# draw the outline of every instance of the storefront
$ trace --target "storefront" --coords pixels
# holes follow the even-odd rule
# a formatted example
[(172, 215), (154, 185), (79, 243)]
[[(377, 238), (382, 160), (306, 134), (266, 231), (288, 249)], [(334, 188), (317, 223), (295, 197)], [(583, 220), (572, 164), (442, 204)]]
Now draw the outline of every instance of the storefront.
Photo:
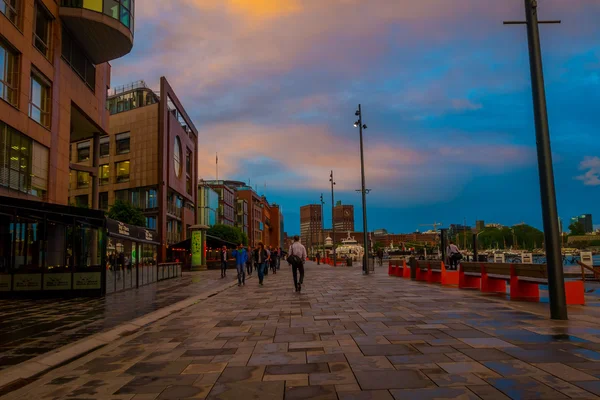
[(108, 218), (106, 224), (108, 235), (106, 250), (106, 274), (105, 278), (107, 294), (144, 286), (162, 280), (182, 276), (182, 263), (171, 263), (157, 264), (157, 253), (160, 245), (157, 232), (147, 229), (122, 223)]
[(103, 294), (104, 271), (106, 248), (106, 234), (104, 213), (99, 211), (0, 196), (0, 297), (30, 296), (99, 296)]

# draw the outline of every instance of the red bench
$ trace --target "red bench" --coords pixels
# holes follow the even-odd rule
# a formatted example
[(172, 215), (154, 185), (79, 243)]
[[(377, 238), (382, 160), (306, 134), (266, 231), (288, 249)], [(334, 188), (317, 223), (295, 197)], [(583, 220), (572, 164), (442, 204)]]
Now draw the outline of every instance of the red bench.
[[(519, 264), (497, 263), (461, 263), (459, 275), (459, 288), (466, 289), (477, 289), (485, 293), (507, 293), (507, 281), (509, 285), (509, 292), (511, 299), (540, 300), (539, 284), (548, 284), (547, 273), (547, 268), (545, 264)], [(580, 280), (574, 280), (564, 282), (567, 304), (572, 305), (585, 305), (584, 288), (584, 282)]]
[(416, 279), (420, 281), (424, 281), (432, 283), (440, 283), (443, 285), (458, 285), (459, 281), (459, 271), (448, 271), (443, 261), (417, 261), (417, 273)]

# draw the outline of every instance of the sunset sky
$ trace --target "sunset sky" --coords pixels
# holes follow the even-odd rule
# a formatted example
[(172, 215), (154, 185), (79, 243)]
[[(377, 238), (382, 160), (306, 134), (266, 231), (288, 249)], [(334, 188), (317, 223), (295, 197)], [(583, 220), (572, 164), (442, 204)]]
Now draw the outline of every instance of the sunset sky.
[[(322, 191), (327, 201), (326, 225), (331, 225), (329, 171), (335, 170), (337, 199), (356, 206), (357, 229), (361, 229), (360, 172), (358, 130), (352, 127), (358, 102), (363, 105), (367, 188), (369, 229), (387, 228), (391, 232), (410, 232), (436, 222), (474, 224), (475, 218), (510, 225), (523, 221), (542, 228), (526, 33), (524, 26), (503, 26), (502, 21), (524, 19), (523, 0), (144, 0), (136, 2), (136, 26), (134, 50), (127, 56), (112, 63), (112, 86), (142, 79), (157, 89), (159, 76), (166, 76), (199, 129), (200, 178), (215, 179), (215, 152), (219, 154), (219, 178), (249, 181), (271, 201), (283, 205), (287, 233), (299, 233), (299, 206), (318, 202)], [(562, 25), (542, 25), (541, 32), (559, 211), (565, 221), (575, 214), (592, 213), (600, 224), (600, 2), (596, 0), (539, 0), (541, 19), (562, 19)]]

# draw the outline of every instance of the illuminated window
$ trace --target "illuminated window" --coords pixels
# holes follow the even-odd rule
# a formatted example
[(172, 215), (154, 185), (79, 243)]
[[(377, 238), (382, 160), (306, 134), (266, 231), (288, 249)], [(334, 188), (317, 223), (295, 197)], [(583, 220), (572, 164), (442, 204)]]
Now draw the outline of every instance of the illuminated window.
[(176, 177), (178, 178), (181, 176), (182, 170), (182, 162), (181, 164), (182, 154), (181, 142), (178, 136), (175, 137), (174, 150), (174, 154), (173, 158)]
[(117, 183), (126, 182), (128, 182), (130, 178), (130, 161), (122, 161), (124, 162), (120, 162), (116, 163), (116, 169)]
[(88, 188), (90, 183), (90, 174), (86, 172), (81, 171), (77, 171), (77, 188)]
[(103, 164), (105, 165), (100, 165), (100, 175), (99, 181), (100, 185), (104, 185), (109, 184), (110, 180), (110, 168), (108, 164)]

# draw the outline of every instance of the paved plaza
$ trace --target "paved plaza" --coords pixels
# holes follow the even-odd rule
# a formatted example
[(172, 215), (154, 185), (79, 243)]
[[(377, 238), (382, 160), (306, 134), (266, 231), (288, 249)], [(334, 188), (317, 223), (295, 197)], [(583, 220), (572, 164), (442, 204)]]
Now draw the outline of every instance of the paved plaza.
[(244, 287), (233, 287), (149, 325), (73, 362), (53, 370), (26, 386), (6, 395), (2, 399), (80, 399), (138, 400), (143, 399), (382, 399), (600, 399), (600, 309), (594, 301), (584, 307), (572, 307), (570, 321), (552, 321), (547, 318), (547, 304), (512, 302), (500, 298), (387, 276), (387, 268), (377, 267), (375, 275), (363, 276), (358, 268), (308, 265), (302, 294), (293, 292), (290, 268), (284, 263), (280, 272), (266, 278), (264, 287), (259, 287), (256, 279), (250, 279)]

